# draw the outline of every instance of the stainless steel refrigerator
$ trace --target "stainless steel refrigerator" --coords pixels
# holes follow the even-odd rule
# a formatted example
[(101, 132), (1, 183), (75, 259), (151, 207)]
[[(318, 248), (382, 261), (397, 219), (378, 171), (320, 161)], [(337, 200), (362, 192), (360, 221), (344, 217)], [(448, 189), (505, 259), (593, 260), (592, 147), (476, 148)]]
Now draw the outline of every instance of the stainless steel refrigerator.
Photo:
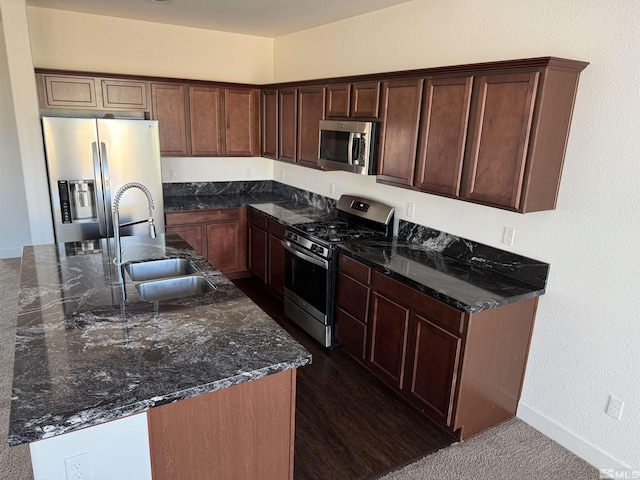
[[(67, 242), (96, 239), (113, 236), (112, 213), (112, 200), (119, 188), (129, 182), (139, 182), (150, 190), (154, 204), (153, 216), (158, 234), (165, 232), (159, 137), (157, 121), (113, 119), (42, 117), (55, 236), (57, 242)], [(144, 193), (137, 189), (129, 189), (122, 195), (119, 210), (121, 224), (141, 222), (121, 228), (121, 235), (147, 235), (148, 204)]]

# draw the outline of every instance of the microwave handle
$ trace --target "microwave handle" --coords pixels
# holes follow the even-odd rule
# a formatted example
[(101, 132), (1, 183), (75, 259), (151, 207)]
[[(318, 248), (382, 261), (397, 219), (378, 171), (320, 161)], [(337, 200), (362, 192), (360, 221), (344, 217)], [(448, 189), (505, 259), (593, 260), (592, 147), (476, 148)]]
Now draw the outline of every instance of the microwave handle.
[(349, 144), (350, 148), (348, 150), (348, 165), (352, 165), (354, 160), (353, 153), (355, 146), (356, 143), (359, 144), (356, 140), (354, 131), (349, 134)]

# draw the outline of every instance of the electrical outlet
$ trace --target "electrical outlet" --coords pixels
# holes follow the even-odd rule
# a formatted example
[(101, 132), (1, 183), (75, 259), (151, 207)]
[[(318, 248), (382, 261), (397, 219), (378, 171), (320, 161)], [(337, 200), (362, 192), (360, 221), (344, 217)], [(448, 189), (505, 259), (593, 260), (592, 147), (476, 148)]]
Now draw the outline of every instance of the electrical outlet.
[(71, 457), (65, 459), (66, 480), (90, 480), (92, 479), (89, 453), (83, 453), (78, 455)]
[(333, 195), (335, 190), (335, 187), (334, 183), (329, 183), (329, 192), (332, 196)]
[(246, 178), (249, 179), (252, 177), (252, 170), (251, 168), (247, 168), (246, 171)]
[(410, 218), (414, 218), (415, 216), (415, 207), (416, 207), (415, 203), (409, 202), (407, 204), (407, 216)]
[(168, 174), (169, 180), (175, 180), (176, 176), (176, 170), (171, 168), (168, 170)]
[(624, 405), (624, 401), (610, 395), (609, 400), (606, 411), (607, 414), (612, 417), (619, 421), (621, 418), (622, 412)]
[(502, 243), (509, 246), (513, 246), (514, 242), (515, 232), (515, 228), (513, 227), (509, 227), (505, 226), (503, 232), (503, 236)]
[(281, 180), (284, 181), (285, 179), (285, 171), (283, 170), (281, 170)]

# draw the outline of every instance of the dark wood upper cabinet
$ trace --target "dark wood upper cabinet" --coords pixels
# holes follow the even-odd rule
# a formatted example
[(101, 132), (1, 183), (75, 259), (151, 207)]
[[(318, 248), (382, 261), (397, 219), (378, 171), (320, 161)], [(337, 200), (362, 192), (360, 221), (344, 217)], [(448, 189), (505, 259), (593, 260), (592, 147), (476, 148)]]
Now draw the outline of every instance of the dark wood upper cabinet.
[(279, 104), (278, 108), (279, 112), (279, 142), (279, 152), (278, 159), (295, 163), (297, 159), (297, 88), (279, 90)]
[(191, 156), (216, 156), (224, 154), (225, 150), (224, 142), (224, 138), (222, 134), (222, 108), (223, 96), (221, 88), (198, 86), (188, 86), (190, 130), (191, 138)]
[(147, 82), (143, 81), (128, 81), (112, 79), (101, 79), (102, 102), (105, 109), (148, 110), (148, 103)]
[(326, 110), (326, 118), (339, 117), (348, 117), (350, 112), (351, 84), (336, 84), (336, 85), (327, 85)]
[(297, 162), (302, 165), (318, 168), (319, 136), (319, 121), (325, 119), (325, 87), (306, 87), (298, 89), (298, 129), (297, 138), (298, 142), (297, 153)]
[(382, 94), (382, 129), (380, 137), (380, 146), (378, 172), (378, 182), (404, 186), (412, 186), (414, 177), (423, 83), (423, 79), (415, 79), (384, 82)]
[(368, 118), (378, 118), (380, 99), (380, 82), (376, 81), (376, 82), (355, 83), (352, 87), (351, 104), (351, 117)]
[(185, 156), (190, 154), (190, 146), (188, 142), (187, 127), (187, 108), (186, 89), (184, 85), (180, 84), (159, 84), (151, 83), (152, 107), (152, 119), (157, 120), (159, 125), (160, 149), (162, 155), (171, 156)]
[(262, 98), (262, 150), (262, 156), (275, 159), (278, 157), (278, 90), (262, 90), (261, 94)]
[(465, 167), (466, 172), (463, 196), (468, 199), (516, 210), (520, 204), (529, 140), (535, 104), (539, 72), (482, 76), (477, 79), (474, 95), (474, 106), (473, 123)]
[(259, 123), (260, 119), (259, 108), (259, 90), (255, 89), (235, 88), (225, 88), (224, 93), (224, 114), (225, 121), (224, 125), (225, 137), (225, 154), (231, 156), (257, 156), (259, 151)]

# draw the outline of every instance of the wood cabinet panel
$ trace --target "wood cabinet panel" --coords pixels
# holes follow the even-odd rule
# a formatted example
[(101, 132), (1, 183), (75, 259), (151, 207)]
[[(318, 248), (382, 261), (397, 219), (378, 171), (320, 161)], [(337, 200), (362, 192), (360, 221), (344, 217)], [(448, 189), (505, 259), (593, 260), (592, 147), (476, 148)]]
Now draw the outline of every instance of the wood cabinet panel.
[(405, 365), (410, 313), (409, 309), (375, 292), (372, 296), (370, 323), (370, 334), (368, 359), (372, 370), (381, 378), (396, 388), (402, 389), (404, 384)]
[(339, 270), (354, 279), (364, 284), (369, 285), (371, 281), (371, 268), (351, 258), (341, 254), (339, 257)]
[(366, 348), (366, 325), (353, 317), (340, 308), (336, 308), (335, 333), (337, 339), (348, 352), (357, 359), (361, 361), (365, 358)]
[(107, 109), (148, 110), (148, 93), (147, 82), (143, 81), (127, 81), (111, 79), (101, 79), (102, 100), (103, 106)]
[(226, 155), (233, 156), (258, 156), (259, 146), (259, 91), (255, 89), (242, 89), (226, 88), (224, 94), (225, 130), (225, 143)]
[(228, 388), (148, 410), (149, 437), (153, 480), (196, 479), (224, 478), (229, 479), (257, 479), (272, 480), (293, 479), (293, 465), (295, 410), (295, 370), (289, 370)]
[(365, 83), (355, 83), (352, 88), (353, 92), (351, 98), (351, 117), (355, 117), (374, 118), (378, 117), (380, 100), (380, 82), (367, 82)]
[(279, 152), (278, 159), (295, 163), (297, 159), (297, 88), (279, 90), (279, 139), (278, 143), (279, 147)]
[(206, 258), (207, 256), (206, 245), (204, 241), (206, 234), (203, 225), (185, 225), (183, 226), (172, 227), (168, 226), (165, 229), (167, 233), (177, 233), (198, 253)]
[(207, 255), (208, 261), (218, 269), (229, 276), (229, 274), (246, 271), (246, 246), (247, 242), (246, 238), (247, 230), (246, 222), (235, 222), (231, 223), (217, 223), (207, 225)]
[(173, 225), (194, 224), (235, 221), (240, 221), (242, 216), (240, 208), (223, 208), (225, 209), (188, 211), (180, 212), (169, 212), (165, 214), (166, 225)]
[(426, 81), (422, 111), (420, 138), (415, 183), (416, 187), (422, 191), (447, 195), (455, 197), (459, 195), (468, 124), (472, 85), (472, 77), (467, 77), (438, 79), (433, 77)]
[(415, 79), (413, 80), (390, 81), (383, 83), (382, 104), (382, 112), (383, 124), (380, 141), (380, 151), (377, 181), (404, 186), (413, 186), (418, 136), (418, 130), (422, 95), (423, 79)]
[(96, 84), (95, 79), (91, 77), (73, 76), (64, 76), (43, 74), (42, 79), (44, 84), (43, 107), (61, 107), (84, 108), (94, 109), (98, 106), (96, 94)]
[(269, 287), (276, 296), (282, 300), (284, 296), (285, 259), (285, 250), (281, 243), (283, 236), (277, 236), (269, 233), (268, 240), (268, 279), (267, 283)]
[(262, 156), (276, 159), (278, 156), (278, 90), (262, 90)]
[(410, 395), (420, 408), (429, 410), (431, 414), (436, 416), (442, 424), (451, 426), (452, 418), (454, 389), (456, 384), (458, 364), (461, 346), (461, 338), (439, 327), (420, 315), (415, 315), (413, 321), (412, 342), (410, 355), (411, 361), (411, 379), (407, 386)]
[(299, 164), (312, 167), (318, 168), (319, 134), (319, 121), (325, 119), (325, 87), (307, 87), (298, 89), (298, 124), (297, 137), (298, 141), (297, 152), (297, 160)]
[(222, 98), (223, 94), (221, 88), (198, 86), (188, 86), (189, 108), (189, 120), (191, 139), (191, 155), (196, 156), (216, 156), (223, 155), (225, 151), (224, 140), (222, 133)]
[(478, 79), (474, 93), (474, 109), (472, 135), (465, 161), (466, 180), (463, 195), (468, 199), (517, 210), (520, 203), (528, 144), (534, 109), (539, 72), (483, 76)]
[(187, 116), (186, 91), (184, 85), (172, 84), (151, 84), (152, 104), (152, 119), (158, 120), (161, 155), (170, 156), (185, 156), (190, 153), (190, 148), (188, 143), (187, 126)]
[(251, 274), (259, 279), (266, 284), (268, 272), (267, 273), (268, 263), (267, 257), (268, 249), (268, 235), (266, 231), (259, 228), (252, 224), (250, 224), (248, 228), (248, 254), (249, 270)]
[(340, 84), (336, 85), (331, 85), (327, 86), (326, 109), (326, 118), (339, 117), (348, 117), (350, 112), (351, 84)]
[(370, 289), (366, 286), (346, 275), (342, 271), (338, 273), (337, 284), (337, 290), (336, 301), (338, 306), (356, 319), (363, 323), (367, 322), (369, 295)]

